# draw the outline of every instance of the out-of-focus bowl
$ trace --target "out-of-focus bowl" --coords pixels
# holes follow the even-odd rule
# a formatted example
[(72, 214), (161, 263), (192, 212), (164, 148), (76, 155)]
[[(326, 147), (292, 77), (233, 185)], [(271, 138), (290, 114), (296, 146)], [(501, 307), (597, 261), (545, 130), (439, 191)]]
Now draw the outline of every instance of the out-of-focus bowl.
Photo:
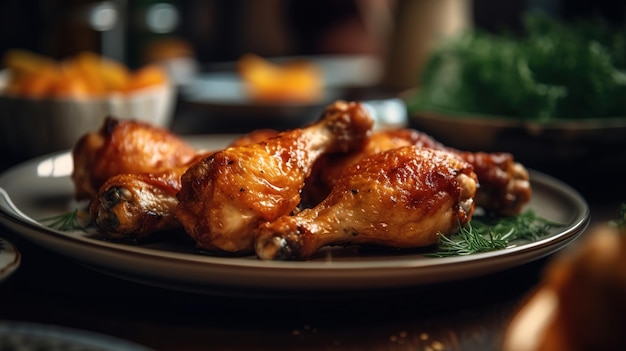
[(128, 94), (114, 94), (101, 98), (64, 99), (56, 98), (31, 98), (0, 95), (0, 150), (5, 154), (10, 154), (12, 159), (23, 159), (60, 150), (72, 148), (79, 138), (86, 133), (100, 128), (106, 116), (113, 116), (120, 119), (132, 119), (145, 121), (158, 126), (169, 127), (172, 120), (176, 97), (174, 86), (166, 84), (147, 88)]
[(626, 186), (617, 181), (618, 175), (626, 161), (626, 118), (606, 118), (571, 120), (556, 120), (547, 123), (531, 122), (506, 117), (486, 116), (458, 113), (422, 112), (410, 113), (410, 121), (412, 126), (430, 135), (446, 145), (467, 151), (511, 152), (518, 161), (528, 167), (548, 173), (561, 179), (580, 189), (595, 191), (613, 192), (618, 191), (626, 194)]

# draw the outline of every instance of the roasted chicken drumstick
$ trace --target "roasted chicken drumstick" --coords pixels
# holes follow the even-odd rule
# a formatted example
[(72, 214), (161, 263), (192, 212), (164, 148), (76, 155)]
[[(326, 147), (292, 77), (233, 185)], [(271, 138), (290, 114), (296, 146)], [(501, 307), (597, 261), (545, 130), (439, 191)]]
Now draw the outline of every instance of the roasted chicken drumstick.
[(528, 172), (522, 165), (516, 162), (510, 153), (491, 153), (462, 151), (445, 146), (426, 134), (412, 129), (394, 129), (374, 132), (362, 149), (351, 153), (329, 155), (320, 160), (315, 166), (312, 176), (305, 189), (304, 199), (314, 204), (322, 200), (328, 193), (345, 168), (364, 157), (387, 150), (404, 146), (412, 145), (454, 153), (473, 166), (479, 181), (479, 186), (476, 197), (476, 205), (499, 215), (509, 216), (519, 214), (525, 205), (529, 202), (531, 195), (531, 189)]
[(321, 247), (331, 244), (373, 244), (399, 248), (414, 248), (435, 244), (438, 240), (438, 233), (448, 234), (457, 230), (459, 225), (464, 225), (470, 220), (474, 210), (474, 198), (477, 186), (477, 178), (471, 165), (449, 152), (410, 146), (393, 149), (364, 158), (346, 169), (338, 179), (329, 196), (317, 206), (303, 210), (294, 216), (283, 216), (274, 221), (260, 224), (254, 249), (260, 259), (306, 259)]
[[(159, 172), (119, 174), (111, 177), (101, 186), (97, 194), (90, 204), (89, 212), (97, 228), (109, 238), (130, 240), (143, 239), (156, 232), (181, 228), (179, 221), (174, 217), (174, 210), (178, 202), (176, 195), (181, 187), (181, 176), (194, 164), (211, 155), (215, 151), (199, 152), (186, 164)], [(278, 134), (278, 132), (271, 130), (257, 130), (238, 138), (231, 142), (230, 146), (241, 146), (256, 143)], [(127, 143), (133, 143), (131, 138)]]
[(338, 101), (327, 107), (319, 121), (304, 128), (284, 132), (263, 142), (246, 146), (228, 148), (218, 152), (192, 166), (182, 177), (182, 187), (178, 195), (179, 203), (174, 213), (200, 249), (238, 253), (249, 253), (253, 251), (254, 238), (252, 234), (261, 221), (272, 221), (295, 210), (301, 199), (300, 193), (315, 161), (325, 153), (354, 150), (361, 147), (369, 135), (373, 126), (373, 120), (364, 107), (358, 103)]
[(98, 193), (91, 202), (89, 208), (89, 213), (96, 227), (107, 237), (115, 239), (137, 240), (146, 238), (156, 232), (181, 228), (180, 224), (174, 216), (174, 210), (178, 202), (176, 195), (181, 188), (180, 179), (182, 175), (189, 167), (210, 154), (199, 154), (187, 164), (156, 173), (120, 174), (109, 178), (101, 187)]
[(166, 129), (150, 125), (146, 123), (130, 120), (118, 120), (108, 116), (99, 130), (85, 135), (78, 141), (72, 151), (74, 166), (72, 177), (75, 188), (75, 196), (77, 200), (91, 199), (97, 194), (98, 190), (110, 177), (120, 174), (157, 173), (187, 164), (198, 152), (195, 148), (188, 144), (183, 139)]

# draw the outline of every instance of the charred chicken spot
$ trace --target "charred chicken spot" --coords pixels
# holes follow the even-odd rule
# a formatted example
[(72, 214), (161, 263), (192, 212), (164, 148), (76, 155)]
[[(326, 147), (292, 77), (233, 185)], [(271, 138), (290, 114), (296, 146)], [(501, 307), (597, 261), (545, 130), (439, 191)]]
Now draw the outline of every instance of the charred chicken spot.
[(273, 235), (273, 236), (266, 238), (261, 242), (261, 247), (257, 250), (261, 258), (277, 260), (290, 260), (298, 257), (302, 247), (299, 238), (299, 234), (293, 233), (292, 235), (284, 236)]
[(107, 116), (105, 120), (103, 128), (106, 135), (112, 135), (114, 131), (119, 123), (119, 120), (116, 119), (111, 116)]
[(299, 225), (296, 227), (297, 231), (298, 234), (302, 234), (304, 233), (306, 229), (301, 225)]
[(239, 189), (239, 192), (245, 192), (245, 187), (244, 189), (243, 187)]
[(153, 219), (160, 220), (162, 218), (161, 214), (157, 212), (152, 210), (148, 210), (146, 214), (147, 214), (147, 216), (152, 218)]
[(359, 193), (359, 190), (357, 189), (351, 189), (352, 194), (356, 195), (357, 194)]
[(108, 209), (112, 208), (122, 201), (128, 199), (132, 196), (129, 190), (125, 188), (121, 187), (112, 187), (103, 193), (100, 201), (103, 207)]

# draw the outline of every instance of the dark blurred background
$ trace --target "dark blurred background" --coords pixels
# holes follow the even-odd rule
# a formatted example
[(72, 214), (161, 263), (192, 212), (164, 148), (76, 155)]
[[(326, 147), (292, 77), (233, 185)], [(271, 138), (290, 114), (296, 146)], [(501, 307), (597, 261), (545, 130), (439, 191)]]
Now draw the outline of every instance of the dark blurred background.
[[(579, 1), (567, 0), (265, 0), (197, 0), (175, 1), (151, 0), (121, 0), (101, 1), (79, 0), (0, 0), (0, 57), (13, 48), (25, 49), (60, 59), (88, 50), (120, 61), (134, 69), (146, 63), (181, 57), (191, 58), (201, 73), (217, 63), (232, 63), (248, 52), (267, 57), (299, 55), (350, 54), (365, 55), (382, 60), (388, 80), (381, 84), (397, 93), (417, 84), (417, 76), (407, 71), (405, 66), (414, 65), (425, 48), (415, 51), (413, 47), (423, 46), (438, 31), (458, 31), (470, 26), (490, 32), (508, 31), (514, 33), (522, 28), (522, 16), (527, 10), (538, 8), (567, 22), (598, 15), (613, 23), (623, 24), (626, 10), (625, 2), (610, 0)], [(254, 119), (231, 115), (208, 116), (208, 110), (185, 108), (184, 99), (179, 99), (173, 130), (179, 133), (221, 133), (244, 132), (261, 127), (287, 128), (284, 118), (279, 125), (270, 125), (267, 120)], [(580, 174), (576, 164), (574, 170), (565, 169), (562, 173)], [(583, 177), (578, 183), (586, 186), (592, 183)], [(292, 123), (302, 124), (303, 120), (292, 120)], [(391, 77), (394, 70), (398, 71), (397, 77)], [(353, 95), (358, 98), (372, 95)]]
[[(234, 60), (249, 51), (268, 56), (337, 53), (374, 53), (378, 49), (363, 17), (376, 15), (382, 18), (386, 9), (391, 9), (401, 1), (387, 0), (321, 0), (313, 1), (291, 0), (266, 0), (262, 1), (234, 0), (225, 1), (213, 0), (163, 1), (157, 0), (123, 0), (101, 1), (79, 0), (1, 0), (0, 5), (0, 55), (12, 48), (22, 48), (59, 58), (65, 57), (83, 50), (92, 50), (120, 60), (134, 67), (149, 59), (150, 44), (156, 39), (175, 39), (180, 42), (170, 41), (170, 50), (192, 50), (199, 63)], [(598, 14), (614, 22), (624, 21), (625, 6), (623, 2), (611, 0), (577, 1), (565, 0), (466, 0), (470, 4), (473, 26), (492, 31), (519, 29), (521, 13), (528, 8), (540, 7), (560, 18), (568, 19)], [(367, 8), (376, 13), (365, 14)]]

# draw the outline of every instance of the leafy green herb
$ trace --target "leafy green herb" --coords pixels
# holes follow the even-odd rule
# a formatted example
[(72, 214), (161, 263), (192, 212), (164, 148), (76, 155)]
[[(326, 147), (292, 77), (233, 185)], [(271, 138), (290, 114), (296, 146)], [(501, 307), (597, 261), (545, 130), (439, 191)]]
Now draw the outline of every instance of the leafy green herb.
[(622, 103), (626, 92), (626, 27), (613, 27), (599, 17), (571, 22), (563, 22), (540, 12), (531, 12), (525, 15), (523, 34), (495, 34), (477, 30), (470, 31), (443, 43), (434, 50), (420, 78), (420, 89), (408, 103), (411, 112), (429, 111), (448, 114), (489, 115), (544, 122), (561, 118), (605, 118), (626, 116), (626, 104)]
[(465, 227), (459, 226), (458, 232), (448, 237), (440, 234), (438, 251), (432, 256), (441, 257), (460, 256), (503, 249), (509, 246), (512, 241), (519, 240), (535, 241), (548, 234), (551, 228), (564, 226), (563, 225), (538, 216), (533, 210), (528, 210), (517, 216), (500, 218), (474, 217)]
[(90, 225), (90, 221), (84, 224), (86, 216), (84, 211), (78, 210), (80, 209), (75, 209), (74, 211), (41, 219), (40, 222), (45, 223), (50, 227), (56, 229), (64, 231), (85, 230)]

